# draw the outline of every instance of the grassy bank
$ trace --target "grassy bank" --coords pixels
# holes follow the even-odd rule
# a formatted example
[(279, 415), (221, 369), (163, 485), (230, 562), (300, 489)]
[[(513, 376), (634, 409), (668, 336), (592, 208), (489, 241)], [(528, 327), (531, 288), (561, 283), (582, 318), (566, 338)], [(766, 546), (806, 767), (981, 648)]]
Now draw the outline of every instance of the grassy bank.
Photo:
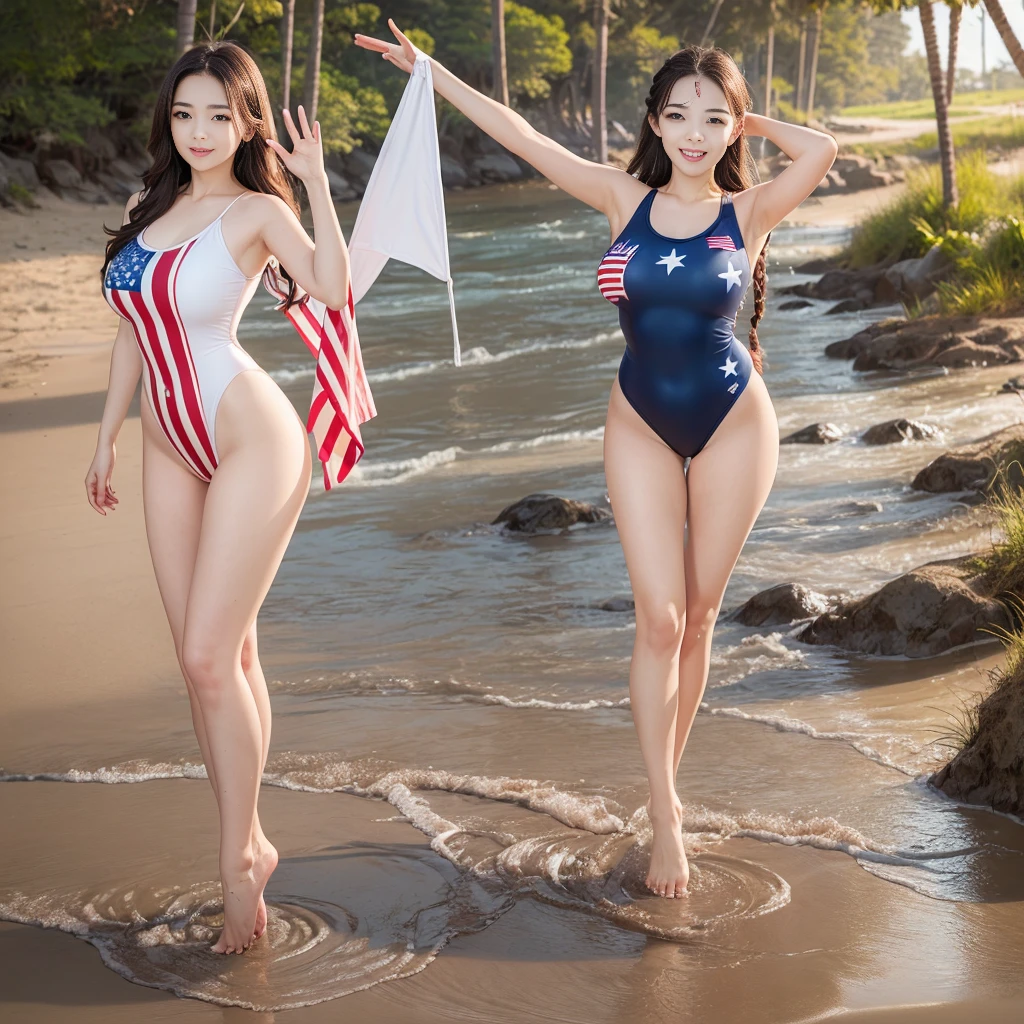
[[(953, 124), (952, 131), (955, 150), (961, 154), (979, 151), (1003, 153), (1024, 147), (1024, 116), (1002, 115)], [(886, 142), (866, 142), (844, 145), (844, 149), (874, 159), (892, 156), (913, 156), (924, 158), (936, 156), (938, 149), (937, 132), (928, 132), (912, 138)]]
[[(876, 104), (853, 106), (842, 109), (839, 114), (844, 117), (874, 117), (897, 120), (935, 118), (934, 104), (931, 98), (914, 101), (900, 101)], [(976, 112), (976, 108), (1017, 103), (1024, 103), (1024, 88), (1017, 89), (972, 91), (955, 94), (950, 108), (954, 116), (965, 116)]]

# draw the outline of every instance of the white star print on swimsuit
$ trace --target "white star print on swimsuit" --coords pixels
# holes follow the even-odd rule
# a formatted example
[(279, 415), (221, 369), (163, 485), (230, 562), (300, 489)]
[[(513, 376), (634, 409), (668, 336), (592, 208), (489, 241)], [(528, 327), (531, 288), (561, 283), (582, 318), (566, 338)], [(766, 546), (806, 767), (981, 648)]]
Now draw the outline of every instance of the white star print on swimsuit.
[(724, 371), (724, 376), (727, 377), (730, 375), (737, 375), (737, 370), (738, 362), (727, 356), (725, 365), (718, 367)]
[(716, 275), (721, 279), (727, 280), (727, 292), (729, 292), (733, 286), (741, 286), (741, 281), (742, 271), (733, 267), (731, 258), (728, 262), (728, 267), (727, 271)]
[(670, 275), (672, 271), (678, 267), (683, 267), (683, 262), (685, 259), (685, 255), (677, 257), (675, 248), (673, 248), (671, 254), (663, 256), (657, 261), (656, 265), (665, 265), (667, 269), (667, 274)]

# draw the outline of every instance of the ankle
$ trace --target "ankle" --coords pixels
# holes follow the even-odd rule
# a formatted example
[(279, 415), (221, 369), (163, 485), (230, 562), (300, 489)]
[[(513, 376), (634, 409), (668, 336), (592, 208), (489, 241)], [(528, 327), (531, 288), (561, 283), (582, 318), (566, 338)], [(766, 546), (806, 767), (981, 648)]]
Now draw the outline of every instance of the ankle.
[(648, 805), (648, 816), (652, 824), (656, 826), (663, 825), (676, 828), (682, 823), (682, 806), (677, 797), (666, 800), (656, 802), (651, 800)]

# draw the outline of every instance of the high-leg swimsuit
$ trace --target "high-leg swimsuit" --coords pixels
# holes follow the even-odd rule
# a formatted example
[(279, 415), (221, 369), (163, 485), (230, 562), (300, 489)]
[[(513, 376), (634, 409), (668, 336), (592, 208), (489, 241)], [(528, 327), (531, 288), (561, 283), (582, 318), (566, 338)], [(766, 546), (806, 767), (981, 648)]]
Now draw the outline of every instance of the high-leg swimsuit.
[(742, 392), (754, 367), (749, 351), (733, 334), (738, 309), (752, 275), (730, 194), (723, 194), (717, 219), (707, 230), (689, 238), (669, 238), (652, 229), (649, 215), (657, 190), (651, 189), (600, 263), (597, 285), (605, 298), (617, 305), (626, 347), (618, 372), (619, 385), (628, 402), (666, 444), (682, 457), (692, 457), (701, 451)]

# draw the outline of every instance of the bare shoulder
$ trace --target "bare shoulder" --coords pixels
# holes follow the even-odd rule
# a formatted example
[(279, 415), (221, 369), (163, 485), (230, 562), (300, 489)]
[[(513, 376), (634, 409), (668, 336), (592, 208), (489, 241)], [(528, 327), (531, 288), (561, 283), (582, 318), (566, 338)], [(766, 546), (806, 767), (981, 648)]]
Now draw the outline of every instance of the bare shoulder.
[(122, 226), (126, 225), (129, 221), (131, 211), (137, 207), (141, 199), (141, 191), (132, 194), (127, 201), (125, 207), (122, 222)]
[(244, 205), (246, 209), (246, 216), (259, 218), (264, 224), (283, 220), (294, 224), (297, 220), (295, 213), (285, 200), (275, 194), (251, 192), (245, 197), (240, 205)]

